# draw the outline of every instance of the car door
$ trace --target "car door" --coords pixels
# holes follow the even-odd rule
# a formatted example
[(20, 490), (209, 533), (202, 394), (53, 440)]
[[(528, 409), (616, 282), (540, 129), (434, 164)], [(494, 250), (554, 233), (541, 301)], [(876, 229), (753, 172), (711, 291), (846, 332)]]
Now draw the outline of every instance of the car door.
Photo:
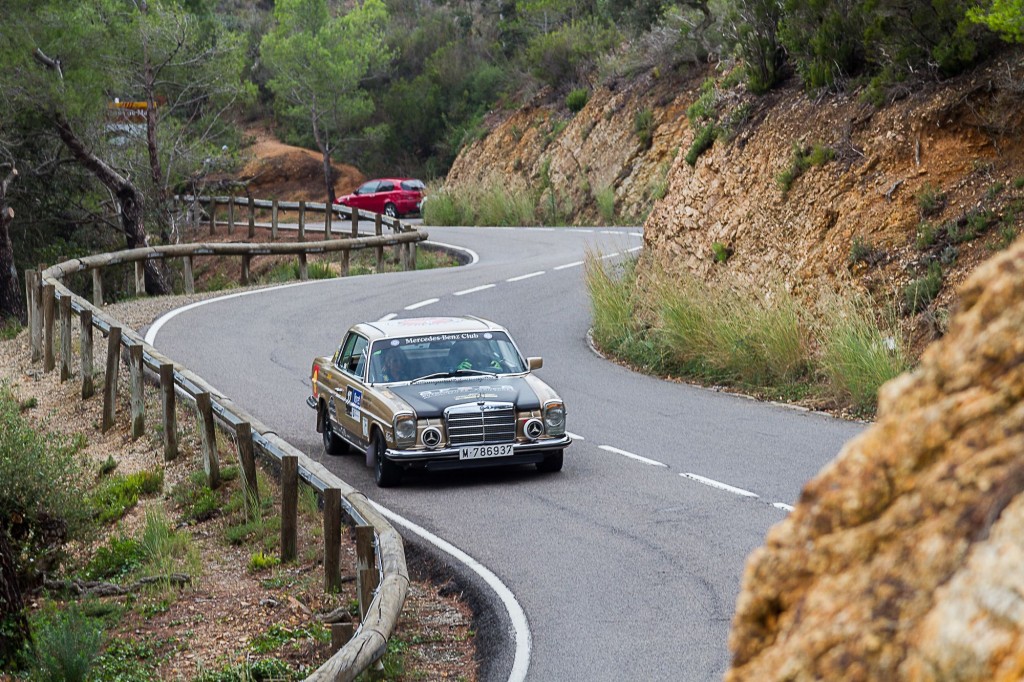
[(384, 213), (386, 204), (393, 199), (393, 194), (395, 190), (395, 186), (391, 181), (384, 180), (379, 183), (376, 189), (374, 196), (372, 211), (378, 213)]
[(338, 371), (337, 394), (339, 404), (334, 411), (335, 418), (350, 443), (365, 446), (369, 436), (365, 434), (362, 403), (365, 389), (365, 382), (369, 343), (367, 338), (355, 332), (351, 332), (337, 358), (336, 367)]
[(370, 211), (376, 211), (374, 207), (377, 188), (380, 181), (373, 180), (365, 183), (358, 188), (356, 190), (351, 197), (350, 203), (353, 208)]

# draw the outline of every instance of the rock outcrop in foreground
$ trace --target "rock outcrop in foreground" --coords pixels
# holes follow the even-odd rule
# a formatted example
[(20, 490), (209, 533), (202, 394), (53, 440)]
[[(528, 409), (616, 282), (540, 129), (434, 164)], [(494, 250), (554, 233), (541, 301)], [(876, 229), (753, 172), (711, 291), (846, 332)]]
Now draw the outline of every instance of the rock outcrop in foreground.
[(945, 338), (926, 349), (918, 369), (887, 384), (881, 391), (877, 423), (843, 448), (838, 457), (806, 486), (793, 513), (770, 531), (765, 544), (749, 557), (730, 638), (734, 667), (726, 674), (727, 681), (874, 680), (1024, 680), (1024, 297), (1024, 241), (985, 263), (960, 287), (960, 307)]

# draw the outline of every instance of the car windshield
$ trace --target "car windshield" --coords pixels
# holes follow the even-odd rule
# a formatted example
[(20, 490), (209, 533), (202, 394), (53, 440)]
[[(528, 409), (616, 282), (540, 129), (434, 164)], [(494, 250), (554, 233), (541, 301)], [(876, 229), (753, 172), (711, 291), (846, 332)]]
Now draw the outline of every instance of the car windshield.
[(409, 381), (433, 375), (446, 376), (489, 374), (513, 374), (525, 372), (526, 368), (524, 361), (509, 337), (503, 332), (487, 331), (397, 338), (381, 340), (373, 344), (370, 356), (370, 381), (375, 383)]

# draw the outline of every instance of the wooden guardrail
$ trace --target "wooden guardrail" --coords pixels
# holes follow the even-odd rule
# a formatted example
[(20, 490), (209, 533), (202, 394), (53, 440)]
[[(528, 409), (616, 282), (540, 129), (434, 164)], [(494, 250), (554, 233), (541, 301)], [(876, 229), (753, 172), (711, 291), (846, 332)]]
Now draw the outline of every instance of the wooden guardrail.
[(258, 509), (259, 490), (256, 482), (254, 457), (257, 452), (281, 464), (281, 555), (283, 562), (295, 557), (297, 525), (297, 486), (300, 479), (318, 492), (324, 500), (324, 584), (327, 591), (340, 586), (340, 516), (343, 511), (357, 526), (357, 582), (362, 619), (353, 635), (348, 624), (332, 625), (332, 641), (341, 648), (306, 680), (315, 681), (350, 681), (383, 656), (408, 592), (409, 579), (402, 537), (370, 503), (367, 497), (276, 435), (274, 431), (188, 369), (162, 355), (141, 336), (66, 287), (62, 281), (70, 274), (91, 269), (94, 274), (111, 265), (135, 262), (137, 287), (141, 281), (141, 264), (152, 258), (190, 258), (200, 255), (254, 255), (266, 253), (304, 254), (413, 243), (427, 238), (425, 233), (400, 228), (395, 235), (281, 244), (191, 244), (128, 250), (66, 261), (40, 271), (25, 271), (32, 361), (42, 360), (46, 373), (55, 369), (55, 314), (60, 320), (60, 382), (72, 377), (72, 316), (78, 314), (82, 400), (93, 396), (93, 329), (97, 329), (108, 339), (103, 396), (102, 431), (113, 427), (119, 370), (122, 356), (128, 357), (132, 437), (138, 438), (145, 430), (143, 383), (146, 372), (158, 378), (161, 393), (165, 461), (177, 457), (176, 397), (180, 396), (195, 403), (204, 470), (210, 487), (219, 485), (219, 466), (214, 429), (220, 427), (236, 442), (245, 493), (252, 508)]

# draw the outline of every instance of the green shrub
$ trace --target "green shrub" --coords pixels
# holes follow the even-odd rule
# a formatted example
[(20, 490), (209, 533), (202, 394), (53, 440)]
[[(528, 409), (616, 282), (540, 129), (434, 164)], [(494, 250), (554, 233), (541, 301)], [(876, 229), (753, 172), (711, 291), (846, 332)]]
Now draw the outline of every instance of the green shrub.
[(645, 108), (636, 110), (634, 115), (633, 128), (633, 132), (640, 142), (642, 149), (649, 149), (653, 142), (653, 136), (655, 128), (654, 112), (649, 108)]
[(335, 273), (329, 262), (323, 261), (313, 261), (308, 263), (307, 271), (309, 279), (314, 280), (331, 279), (335, 277)]
[(933, 186), (927, 181), (915, 195), (920, 213), (922, 217), (932, 216), (940, 212), (945, 207), (946, 195)]
[(143, 563), (145, 556), (145, 552), (140, 542), (132, 538), (123, 536), (111, 536), (106, 545), (100, 546), (84, 570), (85, 577), (90, 580), (116, 580), (129, 574)]
[(903, 294), (904, 309), (909, 315), (926, 309), (938, 294), (943, 284), (943, 277), (941, 266), (938, 262), (932, 262), (929, 266), (927, 274), (910, 282), (904, 287)]
[(98, 655), (103, 636), (102, 630), (98, 628), (94, 620), (84, 616), (74, 603), (63, 610), (47, 609), (36, 618), (34, 624), (34, 663), (33, 678), (45, 682), (86, 682)]
[(938, 226), (928, 221), (922, 221), (918, 226), (916, 231), (915, 244), (917, 249), (923, 251), (937, 243), (940, 238), (946, 231), (945, 226)]
[(694, 137), (685, 157), (686, 163), (692, 167), (695, 166), (696, 160), (706, 151), (711, 148), (718, 134), (718, 131), (713, 123), (709, 123), (699, 130)]
[(198, 574), (200, 565), (199, 553), (188, 533), (179, 531), (172, 527), (162, 509), (156, 508), (147, 511), (145, 525), (140, 543), (144, 553), (147, 574), (158, 576), (168, 576), (173, 573), (186, 573), (192, 575)]
[(585, 107), (589, 99), (589, 89), (585, 88), (581, 88), (570, 91), (566, 98), (566, 105), (569, 110), (574, 113), (577, 113)]
[(159, 469), (152, 471), (144, 471), (112, 478), (107, 481), (93, 494), (92, 501), (95, 515), (99, 522), (106, 524), (117, 520), (123, 517), (125, 513), (137, 503), (140, 496), (145, 495), (151, 495), (161, 491), (163, 484), (163, 471)]
[(616, 225), (615, 200), (615, 191), (613, 186), (607, 186), (600, 189), (595, 196), (599, 214), (604, 226)]
[(250, 556), (248, 568), (251, 573), (254, 573), (278, 566), (281, 563), (279, 557), (273, 554), (266, 554), (262, 551), (257, 551)]
[(836, 399), (849, 402), (856, 413), (869, 417), (876, 408), (878, 388), (909, 368), (908, 351), (895, 315), (883, 313), (880, 317), (882, 324), (876, 322), (876, 311), (879, 307), (866, 298), (831, 296), (825, 297), (818, 311), (819, 327), (817, 331), (818, 345), (817, 365), (825, 379), (826, 390)]
[(3, 320), (0, 324), (0, 340), (12, 340), (19, 334), (22, 329), (20, 322), (15, 317), (10, 317)]

